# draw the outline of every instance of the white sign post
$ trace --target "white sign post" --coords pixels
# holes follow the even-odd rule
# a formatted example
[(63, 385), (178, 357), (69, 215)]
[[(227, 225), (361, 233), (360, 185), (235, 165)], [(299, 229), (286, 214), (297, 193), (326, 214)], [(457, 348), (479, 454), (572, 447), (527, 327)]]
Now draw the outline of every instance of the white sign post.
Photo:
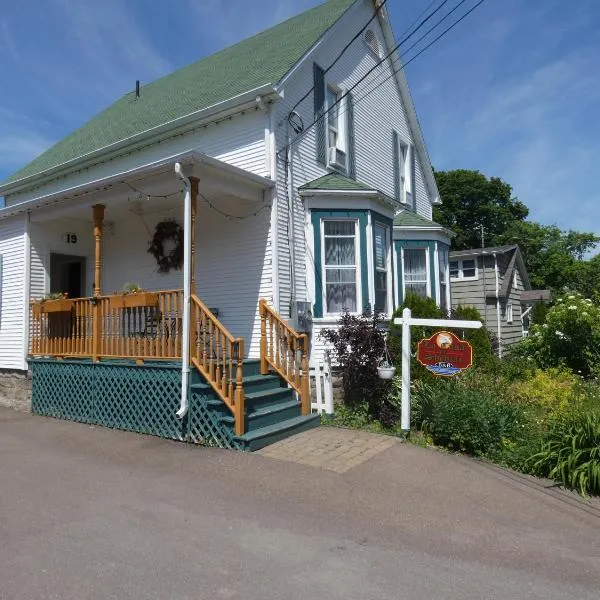
[(412, 318), (410, 308), (404, 308), (401, 318), (394, 319), (394, 325), (402, 325), (402, 383), (401, 428), (406, 433), (410, 432), (410, 385), (411, 381), (410, 374), (411, 350), (411, 326), (418, 326), (437, 327), (461, 329), (479, 329), (484, 325), (479, 321)]

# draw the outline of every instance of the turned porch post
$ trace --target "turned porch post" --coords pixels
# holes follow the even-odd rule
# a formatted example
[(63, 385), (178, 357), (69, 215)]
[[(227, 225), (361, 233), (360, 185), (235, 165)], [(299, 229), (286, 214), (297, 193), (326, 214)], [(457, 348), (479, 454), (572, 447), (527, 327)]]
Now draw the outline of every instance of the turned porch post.
[(197, 206), (198, 187), (199, 179), (195, 177), (189, 177), (190, 185), (191, 218), (191, 253), (190, 270), (191, 294), (194, 295), (197, 293), (196, 288), (196, 228)]
[[(94, 298), (99, 298), (101, 294), (102, 270), (102, 249), (103, 225), (105, 206), (101, 204), (92, 206), (93, 212), (95, 247), (94, 278), (94, 288), (93, 292)], [(101, 317), (99, 304), (96, 300), (92, 307), (92, 344), (93, 360), (98, 362), (101, 351)]]

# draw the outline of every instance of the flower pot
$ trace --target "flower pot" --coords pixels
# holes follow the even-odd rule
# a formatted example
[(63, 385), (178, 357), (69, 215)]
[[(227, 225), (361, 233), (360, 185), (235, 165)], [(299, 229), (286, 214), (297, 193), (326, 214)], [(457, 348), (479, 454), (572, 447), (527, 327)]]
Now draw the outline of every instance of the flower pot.
[(396, 369), (396, 367), (392, 366), (381, 366), (377, 368), (378, 374), (379, 377), (384, 380), (388, 380), (392, 379), (395, 373)]
[(138, 293), (114, 295), (109, 297), (110, 309), (120, 309), (140, 307), (147, 307), (156, 306), (158, 303), (158, 292), (140, 292)]
[(69, 299), (58, 299), (54, 300), (46, 300), (39, 302), (32, 303), (32, 311), (34, 318), (39, 319), (42, 314), (53, 313), (64, 313), (69, 312), (73, 309), (74, 301)]

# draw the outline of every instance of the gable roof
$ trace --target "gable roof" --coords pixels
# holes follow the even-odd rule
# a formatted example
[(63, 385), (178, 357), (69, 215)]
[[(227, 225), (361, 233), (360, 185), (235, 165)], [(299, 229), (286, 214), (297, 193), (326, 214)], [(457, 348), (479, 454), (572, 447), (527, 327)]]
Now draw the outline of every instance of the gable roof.
[(444, 226), (426, 218), (410, 210), (404, 210), (395, 217), (393, 224), (398, 227), (411, 227), (426, 228), (445, 229)]
[(331, 0), (245, 40), (198, 61), (141, 88), (140, 98), (136, 99), (134, 91), (127, 94), (3, 182), (7, 184), (35, 175), (159, 126), (269, 84), (276, 85), (302, 57), (341, 16), (354, 4), (355, 0)]
[(472, 256), (477, 256), (485, 254), (505, 254), (514, 250), (518, 248), (518, 246), (513, 244), (514, 245), (507, 245), (495, 247), (491, 247), (472, 249), (459, 250), (451, 251), (449, 255), (452, 258), (458, 258)]
[(341, 174), (332, 172), (309, 182), (299, 187), (298, 190), (327, 190), (370, 191), (377, 192), (374, 188)]

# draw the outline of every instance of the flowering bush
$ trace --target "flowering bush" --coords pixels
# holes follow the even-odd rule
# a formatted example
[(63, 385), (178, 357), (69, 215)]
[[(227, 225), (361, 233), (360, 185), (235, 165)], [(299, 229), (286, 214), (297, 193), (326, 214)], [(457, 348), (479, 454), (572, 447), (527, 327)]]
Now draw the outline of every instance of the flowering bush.
[(532, 326), (529, 336), (521, 343), (518, 350), (521, 355), (530, 358), (541, 368), (565, 366), (586, 378), (598, 373), (600, 366), (600, 306), (576, 293), (567, 293), (556, 302), (548, 311), (545, 323)]

